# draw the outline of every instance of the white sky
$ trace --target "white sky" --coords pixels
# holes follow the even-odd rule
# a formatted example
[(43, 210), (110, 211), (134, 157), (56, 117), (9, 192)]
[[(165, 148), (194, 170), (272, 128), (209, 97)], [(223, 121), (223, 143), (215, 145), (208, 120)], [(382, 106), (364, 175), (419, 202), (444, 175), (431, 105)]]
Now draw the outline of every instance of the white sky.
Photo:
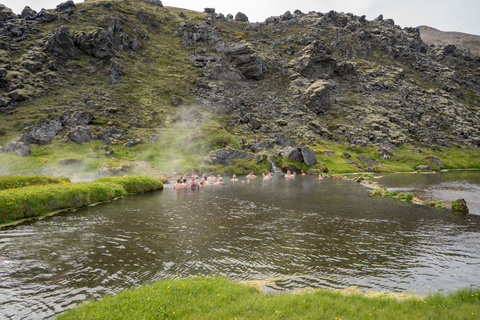
[[(403, 27), (415, 27), (421, 25), (427, 25), (443, 31), (455, 31), (480, 35), (480, 0), (298, 0), (294, 1), (288, 0), (270, 0), (266, 1), (254, 0), (233, 1), (217, 0), (162, 0), (164, 5), (190, 9), (200, 11), (207, 7), (215, 8), (217, 13), (230, 14), (234, 15), (240, 11), (246, 14), (251, 22), (263, 21), (268, 17), (282, 14), (288, 10), (292, 12), (297, 9), (305, 12), (314, 11), (326, 13), (331, 10), (342, 12), (349, 12), (359, 16), (366, 15), (368, 20), (372, 20), (380, 14), (386, 19), (390, 18), (395, 20), (395, 23)], [(2, 4), (10, 8), (16, 13), (20, 13), (26, 5), (39, 12), (40, 8), (54, 9), (63, 0), (0, 0)], [(74, 0), (76, 4), (84, 0)]]

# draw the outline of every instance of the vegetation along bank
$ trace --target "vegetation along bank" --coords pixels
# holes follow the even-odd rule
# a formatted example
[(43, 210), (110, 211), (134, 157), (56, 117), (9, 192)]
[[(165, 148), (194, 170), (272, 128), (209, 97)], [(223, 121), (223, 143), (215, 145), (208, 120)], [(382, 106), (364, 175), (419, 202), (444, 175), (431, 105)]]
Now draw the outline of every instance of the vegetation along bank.
[[(0, 185), (6, 189), (0, 190), (0, 224), (6, 223), (25, 218), (41, 216), (53, 211), (69, 208), (76, 208), (100, 202), (108, 201), (115, 198), (129, 194), (146, 192), (163, 188), (163, 184), (159, 180), (151, 178), (135, 176), (127, 177), (117, 177), (103, 178), (92, 182), (82, 183), (72, 183), (66, 178), (52, 178), (40, 176), (27, 176), (24, 181), (20, 176), (0, 177)], [(29, 183), (51, 181), (51, 184), (38, 185), (19, 187), (31, 184)], [(10, 181), (8, 184), (3, 181)]]

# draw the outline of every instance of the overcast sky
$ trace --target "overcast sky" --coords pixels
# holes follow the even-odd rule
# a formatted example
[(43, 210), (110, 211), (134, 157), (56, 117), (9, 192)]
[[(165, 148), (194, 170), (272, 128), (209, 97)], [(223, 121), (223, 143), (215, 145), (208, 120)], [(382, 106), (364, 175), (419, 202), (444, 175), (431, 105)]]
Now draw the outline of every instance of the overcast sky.
[[(394, 19), (395, 23), (403, 27), (415, 27), (421, 25), (427, 25), (443, 31), (455, 31), (480, 35), (480, 0), (298, 0), (294, 1), (288, 0), (265, 1), (255, 0), (232, 1), (218, 0), (162, 0), (164, 6), (171, 6), (201, 11), (206, 7), (215, 8), (217, 13), (235, 14), (240, 11), (246, 14), (252, 22), (263, 21), (268, 17), (282, 14), (288, 10), (292, 12), (297, 9), (304, 12), (315, 11), (324, 13), (332, 10), (359, 15), (366, 15), (370, 21), (375, 18), (382, 13), (385, 19), (389, 18)], [(63, 0), (0, 0), (5, 5), (10, 8), (16, 13), (20, 13), (26, 5), (39, 12), (40, 8), (50, 9), (54, 8)], [(75, 0), (78, 4), (84, 0)]]

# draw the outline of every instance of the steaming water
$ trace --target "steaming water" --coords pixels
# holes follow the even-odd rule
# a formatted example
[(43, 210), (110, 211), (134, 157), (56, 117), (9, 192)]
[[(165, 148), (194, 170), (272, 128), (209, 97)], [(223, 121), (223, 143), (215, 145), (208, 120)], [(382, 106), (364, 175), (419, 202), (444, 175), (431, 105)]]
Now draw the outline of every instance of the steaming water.
[(21, 319), (46, 318), (69, 308), (85, 299), (114, 293), (122, 289), (178, 274), (182, 277), (220, 274), (236, 280), (260, 279), (288, 276), (303, 276), (277, 282), (270, 290), (298, 289), (307, 286), (344, 288), (355, 284), (365, 289), (423, 293), (449, 290), (471, 285), (480, 286), (480, 215), (451, 218), (448, 211), (398, 203), (394, 200), (370, 198), (367, 189), (355, 183), (301, 176), (287, 181), (277, 174), (271, 181), (258, 179), (250, 183), (231, 183), (198, 191), (176, 191), (170, 188), (145, 195), (128, 197), (114, 202), (0, 229), (0, 318)]

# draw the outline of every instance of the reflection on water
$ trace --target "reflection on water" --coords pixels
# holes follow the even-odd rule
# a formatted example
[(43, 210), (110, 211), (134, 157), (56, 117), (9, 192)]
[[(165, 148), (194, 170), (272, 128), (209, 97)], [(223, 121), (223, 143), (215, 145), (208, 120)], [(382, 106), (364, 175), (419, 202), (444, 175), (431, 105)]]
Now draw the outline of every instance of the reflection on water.
[(403, 191), (409, 191), (423, 200), (432, 201), (430, 200), (440, 201), (449, 208), (452, 200), (456, 200), (461, 198), (465, 198), (471, 214), (480, 215), (480, 171), (449, 171), (448, 172), (421, 174), (388, 174), (381, 178), (379, 182), (386, 185), (389, 189)]
[(167, 277), (221, 274), (235, 280), (246, 280), (301, 275), (305, 276), (278, 283), (275, 290), (296, 289), (308, 286), (344, 288), (354, 284), (366, 289), (400, 292), (415, 290), (419, 293), (450, 290), (461, 286), (480, 285), (480, 216), (451, 218), (448, 211), (402, 204), (390, 199), (369, 198), (367, 189), (355, 183), (301, 176), (287, 181), (280, 175), (269, 181), (258, 180), (248, 183), (227, 181), (223, 186), (211, 187), (198, 191), (176, 191), (170, 188), (142, 196), (133, 196), (109, 203), (47, 218), (43, 220), (0, 229), (0, 316), (15, 319), (46, 318), (90, 297), (97, 297), (129, 287)]

